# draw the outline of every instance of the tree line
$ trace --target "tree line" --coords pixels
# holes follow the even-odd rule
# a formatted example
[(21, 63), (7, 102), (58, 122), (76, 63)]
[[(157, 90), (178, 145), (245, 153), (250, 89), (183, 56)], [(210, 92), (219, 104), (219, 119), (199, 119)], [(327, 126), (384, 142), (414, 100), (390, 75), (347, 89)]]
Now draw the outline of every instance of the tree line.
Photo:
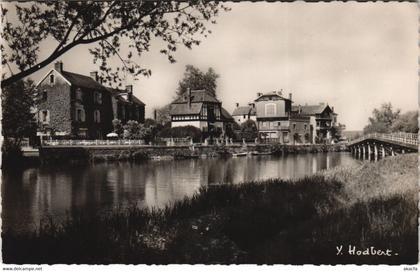
[(364, 127), (363, 132), (364, 134), (373, 133), (386, 133), (399, 132), (414, 133), (418, 133), (419, 129), (418, 122), (418, 111), (409, 111), (402, 114), (400, 109), (393, 109), (392, 103), (383, 103), (380, 108), (376, 108), (372, 111), (372, 115), (373, 116), (369, 117), (368, 124)]

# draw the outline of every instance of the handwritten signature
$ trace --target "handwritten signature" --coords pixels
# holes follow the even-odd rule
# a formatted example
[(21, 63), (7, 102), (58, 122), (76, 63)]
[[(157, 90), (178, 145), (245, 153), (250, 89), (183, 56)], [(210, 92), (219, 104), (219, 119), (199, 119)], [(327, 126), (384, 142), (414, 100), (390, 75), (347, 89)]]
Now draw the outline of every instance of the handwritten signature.
[(367, 248), (359, 248), (353, 245), (349, 245), (347, 248), (342, 245), (339, 246), (336, 246), (337, 254), (335, 255), (343, 255), (346, 253), (348, 254), (346, 255), (363, 256), (388, 256), (388, 257), (392, 256), (396, 256), (399, 254), (394, 252), (390, 249), (380, 249), (376, 248), (373, 246), (371, 246)]

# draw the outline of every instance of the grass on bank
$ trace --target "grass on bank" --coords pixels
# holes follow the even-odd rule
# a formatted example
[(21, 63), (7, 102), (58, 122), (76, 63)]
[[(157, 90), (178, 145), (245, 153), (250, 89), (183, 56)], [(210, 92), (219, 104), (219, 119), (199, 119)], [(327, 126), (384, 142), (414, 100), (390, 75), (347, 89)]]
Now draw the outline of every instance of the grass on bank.
[[(212, 186), (200, 189), (200, 193), (162, 209), (147, 210), (133, 207), (100, 216), (75, 215), (63, 223), (57, 224), (53, 221), (45, 222), (38, 231), (30, 233), (2, 232), (4, 263), (138, 263), (153, 264), (182, 263), (228, 264), (233, 263), (288, 263), (292, 264), (315, 263), (332, 264), (336, 263), (407, 264), (417, 262), (417, 166), (417, 155), (404, 155), (351, 168), (338, 168), (294, 181), (270, 180), (266, 182), (254, 182), (235, 185)], [(381, 249), (391, 249), (399, 255), (390, 256), (366, 256), (336, 255), (336, 248), (340, 245), (354, 245), (359, 248), (375, 247)]]

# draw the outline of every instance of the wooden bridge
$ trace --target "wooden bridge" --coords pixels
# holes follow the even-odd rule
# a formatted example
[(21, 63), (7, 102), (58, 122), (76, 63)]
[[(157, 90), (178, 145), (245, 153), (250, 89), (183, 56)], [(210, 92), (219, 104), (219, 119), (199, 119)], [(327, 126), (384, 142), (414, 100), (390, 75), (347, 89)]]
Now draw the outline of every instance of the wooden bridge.
[(351, 152), (356, 155), (360, 157), (373, 157), (375, 158), (389, 156), (394, 156), (394, 155), (412, 152), (417, 152), (419, 148), (418, 134), (408, 133), (390, 133), (386, 134), (380, 133), (374, 133), (368, 134), (349, 142), (348, 146)]

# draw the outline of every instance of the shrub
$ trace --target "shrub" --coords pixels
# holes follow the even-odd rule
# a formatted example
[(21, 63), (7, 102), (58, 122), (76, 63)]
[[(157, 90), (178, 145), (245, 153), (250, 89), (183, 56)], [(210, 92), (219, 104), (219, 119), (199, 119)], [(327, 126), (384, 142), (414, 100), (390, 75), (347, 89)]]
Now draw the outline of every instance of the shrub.
[(191, 138), (196, 142), (200, 142), (202, 137), (202, 133), (200, 129), (196, 127), (192, 126), (182, 126), (178, 127), (174, 127), (172, 128), (168, 127), (164, 128), (159, 132), (159, 136), (165, 138), (187, 138), (187, 137)]

